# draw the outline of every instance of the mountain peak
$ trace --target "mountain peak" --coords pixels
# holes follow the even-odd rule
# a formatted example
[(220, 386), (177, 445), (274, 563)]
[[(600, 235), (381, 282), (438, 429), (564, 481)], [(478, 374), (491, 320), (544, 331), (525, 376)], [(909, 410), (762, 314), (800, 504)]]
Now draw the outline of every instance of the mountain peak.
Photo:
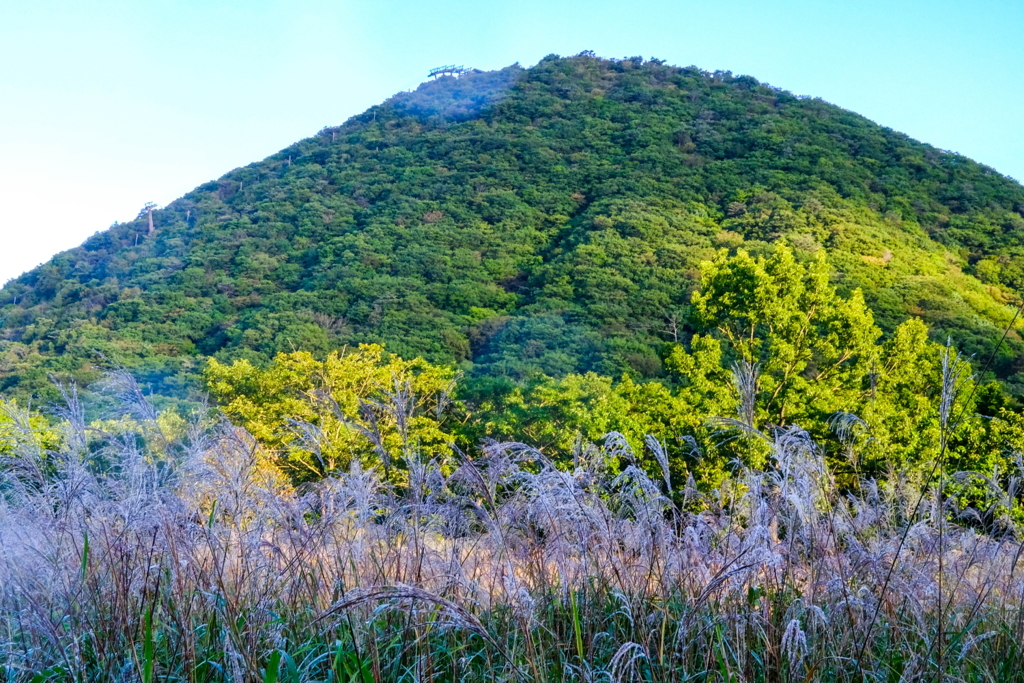
[[(571, 57), (548, 56), (535, 66), (438, 77), (247, 167), (239, 168), (132, 222), (113, 226), (0, 289), (0, 392), (19, 394), (42, 392), (51, 371), (89, 380), (101, 354), (131, 367), (158, 392), (181, 393), (205, 356), (265, 362), (277, 352), (305, 349), (318, 353), (361, 342), (382, 342), (399, 355), (458, 365), (473, 377), (512, 378), (585, 371), (658, 378), (663, 346), (686, 337), (685, 317), (699, 264), (722, 249), (766, 253), (785, 243), (802, 259), (826, 251), (839, 289), (860, 288), (885, 331), (911, 315), (925, 319), (938, 339), (950, 337), (970, 354), (990, 350), (1024, 281), (1024, 187), (981, 164), (918, 142), (819, 99), (801, 98), (747, 76), (670, 66), (656, 59), (604, 60), (587, 53)], [(997, 364), (998, 375), (1019, 383), (1019, 349), (1013, 341)]]

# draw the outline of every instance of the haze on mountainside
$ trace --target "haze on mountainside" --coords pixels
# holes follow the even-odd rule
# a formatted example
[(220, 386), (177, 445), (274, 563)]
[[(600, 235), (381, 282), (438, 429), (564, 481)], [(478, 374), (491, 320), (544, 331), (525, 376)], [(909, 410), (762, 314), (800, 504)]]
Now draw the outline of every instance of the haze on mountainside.
[[(585, 55), (546, 58), (535, 66), (440, 78), (197, 189), (152, 214), (156, 231), (149, 235), (147, 217), (113, 226), (0, 289), (0, 392), (8, 396), (51, 395), (50, 373), (91, 381), (110, 362), (124, 364), (157, 394), (183, 395), (207, 357), (265, 363), (280, 351), (307, 350), (319, 355), (347, 345), (378, 341), (399, 356), (459, 365), (471, 382), (590, 371), (646, 379), (662, 378), (666, 344), (689, 340), (688, 311), (700, 264), (722, 249), (766, 255), (784, 243), (804, 262), (825, 250), (840, 293), (860, 288), (880, 327), (888, 333), (909, 316), (921, 316), (937, 341), (949, 340), (967, 354), (986, 358), (1011, 319), (1024, 276), (1024, 187), (979, 163), (933, 148), (821, 100), (798, 97), (745, 76), (673, 67), (656, 60), (607, 60)], [(1024, 384), (1024, 348), (1013, 330), (992, 368), (1018, 394)]]

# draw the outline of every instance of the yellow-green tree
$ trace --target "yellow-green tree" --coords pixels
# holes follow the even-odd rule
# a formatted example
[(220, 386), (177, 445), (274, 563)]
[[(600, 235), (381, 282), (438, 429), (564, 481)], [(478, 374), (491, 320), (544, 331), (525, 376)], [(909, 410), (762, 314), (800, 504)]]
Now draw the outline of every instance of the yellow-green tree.
[(61, 439), (60, 430), (51, 425), (41, 413), (20, 407), (16, 400), (5, 400), (0, 397), (0, 457), (17, 456), (26, 449), (41, 455), (57, 447)]
[(806, 265), (799, 263), (789, 249), (779, 246), (770, 257), (753, 257), (741, 250), (733, 257), (723, 250), (715, 260), (702, 264), (700, 288), (692, 298), (696, 326), (728, 346), (732, 361), (756, 366), (762, 419), (781, 426), (807, 418), (807, 409), (830, 412), (849, 405), (864, 389), (864, 381), (877, 359), (877, 341), (881, 335), (859, 289), (846, 298), (838, 295), (830, 282), (830, 270), (823, 253)]
[(14, 405), (0, 399), (0, 456), (9, 455), (12, 451), (15, 441), (15, 437), (16, 426), (12, 417), (11, 410)]
[(207, 388), (229, 418), (248, 429), (261, 443), (280, 452), (283, 464), (297, 481), (313, 479), (348, 467), (354, 459), (368, 466), (381, 466), (391, 481), (402, 482), (411, 458), (427, 458), (446, 455), (454, 439), (444, 426), (455, 371), (418, 359), (404, 360), (385, 352), (380, 345), (361, 345), (355, 350), (334, 351), (321, 361), (308, 352), (281, 353), (265, 368), (257, 368), (245, 359), (226, 365), (211, 359), (204, 373)]
[[(843, 297), (830, 282), (830, 269), (823, 254), (805, 264), (798, 261), (787, 247), (779, 246), (768, 256), (755, 257), (740, 249), (734, 256), (723, 250), (713, 260), (702, 264), (700, 287), (692, 296), (694, 334), (688, 348), (676, 344), (664, 363), (679, 381), (678, 399), (695, 415), (733, 417), (751, 429), (764, 429), (795, 424), (813, 433), (822, 447), (851, 456), (856, 474), (880, 475), (889, 467), (900, 469), (934, 461), (940, 446), (939, 408), (943, 383), (942, 360), (945, 347), (929, 340), (926, 325), (914, 317), (904, 322), (884, 342), (859, 289)], [(956, 412), (970, 416), (973, 408), (968, 402), (973, 381), (966, 367), (956, 394)], [(748, 463), (760, 465), (759, 452), (749, 441), (735, 453)], [(836, 449), (835, 430), (839, 432), (845, 448)]]

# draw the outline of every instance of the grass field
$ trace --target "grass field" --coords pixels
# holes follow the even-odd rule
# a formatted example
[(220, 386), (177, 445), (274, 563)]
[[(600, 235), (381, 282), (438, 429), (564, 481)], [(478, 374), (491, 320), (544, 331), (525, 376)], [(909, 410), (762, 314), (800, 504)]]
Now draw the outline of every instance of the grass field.
[(710, 493), (636, 469), (628, 445), (612, 433), (603, 445), (579, 449), (573, 471), (558, 470), (526, 444), (490, 443), (472, 458), (459, 456), (448, 466), (408, 459), (408, 483), (395, 487), (357, 466), (346, 474), (295, 490), (249, 436), (228, 424), (191, 426), (182, 440), (166, 440), (153, 415), (140, 408), (133, 428), (103, 432), (87, 427), (72, 395), (60, 452), (45, 452), (25, 413), (8, 406), (13, 447), (0, 468), (0, 681), (658, 681), (1024, 681), (1024, 547), (1012, 514), (1014, 492), (1002, 491), (1005, 505), (983, 519), (966, 519), (922, 481), (895, 475), (886, 483), (865, 482), (855, 491), (839, 491), (811, 440), (796, 427), (774, 434), (769, 471), (743, 471), (727, 487)]

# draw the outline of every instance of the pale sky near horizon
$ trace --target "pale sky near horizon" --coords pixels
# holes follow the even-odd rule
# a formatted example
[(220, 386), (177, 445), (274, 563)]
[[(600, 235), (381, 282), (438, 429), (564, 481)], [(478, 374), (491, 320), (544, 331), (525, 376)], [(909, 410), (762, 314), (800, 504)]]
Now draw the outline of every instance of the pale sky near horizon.
[(947, 2), (942, 0), (748, 1), (639, 0), (635, 2), (535, 0), (509, 2), (358, 0), (4, 0), (0, 12), (0, 284), (115, 222), (132, 219), (147, 200), (163, 204), (228, 171), (265, 157), (327, 125), (336, 125), (399, 91), (416, 88), (430, 67), (452, 63), (490, 70), (518, 62), (527, 67), (550, 53), (567, 55), (590, 49), (604, 57), (653, 56), (673, 64), (746, 74), (798, 94), (817, 96), (930, 144), (967, 155), (1010, 176), (1024, 180), (1024, 40), (1024, 1)]

